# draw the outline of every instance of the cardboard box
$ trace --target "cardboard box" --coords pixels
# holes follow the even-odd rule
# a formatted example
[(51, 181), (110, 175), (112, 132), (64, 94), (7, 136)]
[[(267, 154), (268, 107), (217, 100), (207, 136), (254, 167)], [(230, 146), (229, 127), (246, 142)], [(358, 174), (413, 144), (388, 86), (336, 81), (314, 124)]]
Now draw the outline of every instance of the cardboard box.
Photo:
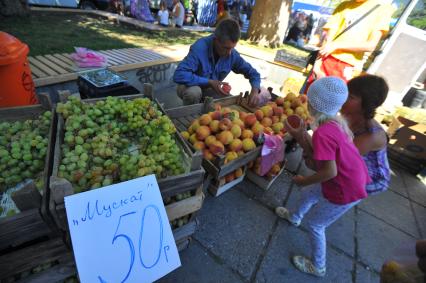
[(389, 142), (391, 147), (397, 147), (403, 150), (403, 152), (417, 159), (421, 159), (426, 160), (426, 125), (417, 123), (408, 119), (401, 117), (397, 117), (397, 122), (391, 123), (389, 128), (397, 129)]

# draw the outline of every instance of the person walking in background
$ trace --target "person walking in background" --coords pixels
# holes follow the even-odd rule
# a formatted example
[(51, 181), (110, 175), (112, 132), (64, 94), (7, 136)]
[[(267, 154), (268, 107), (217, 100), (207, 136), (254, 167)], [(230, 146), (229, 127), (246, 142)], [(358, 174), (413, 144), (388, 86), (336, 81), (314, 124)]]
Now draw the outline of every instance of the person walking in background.
[(185, 15), (185, 11), (184, 7), (180, 1), (178, 0), (173, 0), (173, 9), (172, 13), (175, 27), (178, 28), (182, 28), (184, 20)]
[[(299, 226), (305, 215), (310, 211), (306, 217), (311, 245), (311, 258), (299, 255), (292, 257), (292, 262), (298, 270), (316, 276), (323, 277), (326, 272), (326, 240), (325, 229), (368, 195), (365, 188), (370, 181), (366, 166), (352, 140), (352, 134), (345, 120), (338, 116), (338, 112), (347, 99), (348, 95), (348, 89), (345, 82), (341, 79), (336, 77), (325, 77), (314, 82), (308, 91), (308, 109), (314, 120), (312, 125), (314, 130), (312, 138), (307, 141), (312, 149), (312, 155), (316, 171), (313, 175), (307, 176), (296, 175), (293, 180), (296, 184), (302, 187), (301, 198), (295, 210), (291, 212), (284, 207), (278, 207), (274, 210), (278, 216), (288, 221), (295, 226)], [(286, 122), (286, 128), (290, 134), (296, 132), (303, 131), (303, 121), (298, 129), (294, 129)]]
[(323, 28), (325, 35), (324, 41), (319, 51), (319, 59), (315, 63), (312, 75), (308, 78), (308, 87), (316, 79), (326, 76), (336, 76), (341, 78), (347, 82), (362, 71), (363, 63), (363, 57), (365, 53), (374, 51), (381, 38), (389, 31), (389, 27), (392, 14), (394, 10), (390, 4), (385, 4), (379, 0), (350, 0), (342, 3), (337, 7), (325, 26)]

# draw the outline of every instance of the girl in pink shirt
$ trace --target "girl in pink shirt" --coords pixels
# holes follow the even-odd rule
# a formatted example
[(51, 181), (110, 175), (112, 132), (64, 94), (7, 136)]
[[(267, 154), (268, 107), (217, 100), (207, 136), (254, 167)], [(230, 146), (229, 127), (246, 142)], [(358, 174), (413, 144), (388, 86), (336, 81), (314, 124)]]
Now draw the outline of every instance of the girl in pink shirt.
[[(352, 140), (352, 134), (343, 118), (336, 115), (347, 99), (348, 91), (346, 84), (342, 79), (335, 77), (326, 77), (313, 82), (308, 91), (308, 109), (314, 120), (313, 124), (314, 132), (312, 138), (305, 136), (306, 142), (312, 145), (312, 153), (308, 153), (313, 159), (316, 173), (310, 176), (295, 176), (294, 181), (298, 186), (307, 187), (302, 190), (302, 196), (295, 211), (291, 212), (283, 207), (276, 207), (276, 214), (297, 227), (306, 213), (311, 210), (307, 218), (308, 227), (310, 234), (312, 249), (311, 259), (301, 256), (294, 256), (291, 261), (300, 271), (317, 276), (324, 276), (326, 271), (326, 248), (325, 229), (361, 200), (367, 196), (365, 188), (370, 180), (366, 166)], [(289, 124), (285, 124), (290, 133), (297, 132)]]

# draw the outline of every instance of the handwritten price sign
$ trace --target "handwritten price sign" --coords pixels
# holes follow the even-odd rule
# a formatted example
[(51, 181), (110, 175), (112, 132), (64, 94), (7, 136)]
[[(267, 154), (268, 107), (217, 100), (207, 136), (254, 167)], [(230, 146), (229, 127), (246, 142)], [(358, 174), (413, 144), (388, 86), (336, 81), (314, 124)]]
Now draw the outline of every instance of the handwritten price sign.
[(81, 282), (95, 282), (104, 283), (127, 282), (131, 283), (152, 282), (160, 278), (177, 268), (181, 265), (178, 253), (156, 179), (154, 174), (129, 181), (105, 187), (104, 188), (66, 197), (65, 204), (76, 263)]

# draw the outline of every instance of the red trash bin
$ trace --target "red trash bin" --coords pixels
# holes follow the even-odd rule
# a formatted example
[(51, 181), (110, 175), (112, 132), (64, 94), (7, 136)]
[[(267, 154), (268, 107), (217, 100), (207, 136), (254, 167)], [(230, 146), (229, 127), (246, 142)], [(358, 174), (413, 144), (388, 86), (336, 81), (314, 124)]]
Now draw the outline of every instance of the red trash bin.
[(28, 46), (9, 34), (0, 31), (0, 107), (9, 107), (36, 104), (38, 103), (35, 93), (35, 87), (32, 78), (30, 67), (27, 58), (29, 51)]

